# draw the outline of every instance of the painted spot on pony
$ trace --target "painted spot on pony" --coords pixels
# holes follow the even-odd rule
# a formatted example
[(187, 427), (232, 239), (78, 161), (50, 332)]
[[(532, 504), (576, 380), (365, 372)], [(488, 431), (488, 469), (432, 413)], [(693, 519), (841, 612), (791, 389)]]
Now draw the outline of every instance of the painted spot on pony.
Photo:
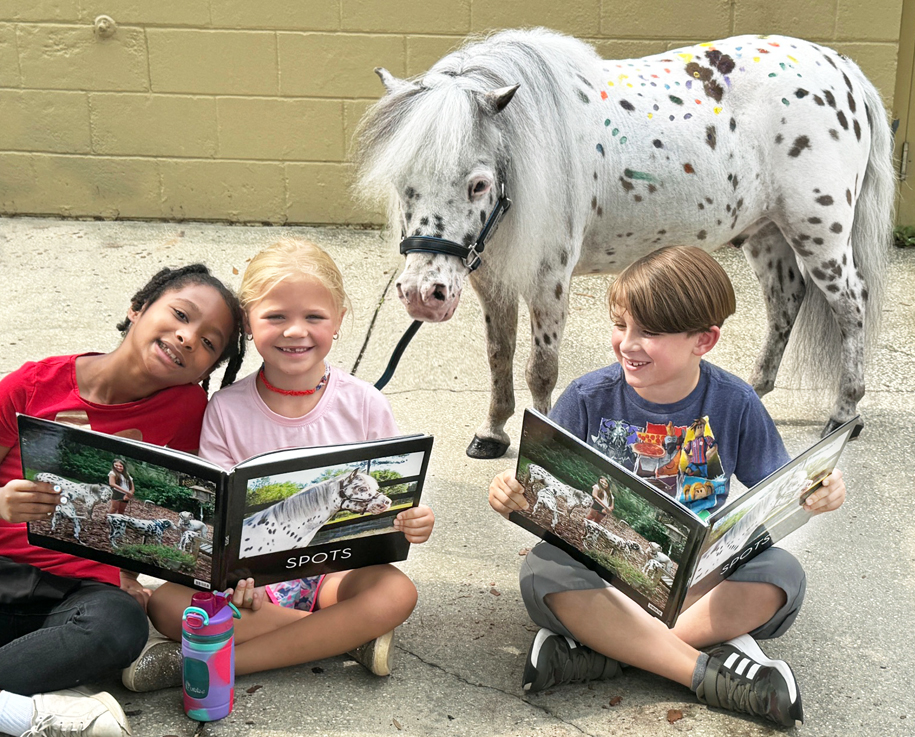
[[(889, 244), (894, 186), (890, 132), (880, 95), (852, 61), (819, 44), (785, 37), (741, 36), (633, 60), (601, 60), (586, 43), (542, 29), (502, 32), (454, 51), (415, 79), (401, 80), (380, 69), (387, 93), (360, 121), (356, 152), (361, 188), (368, 200), (383, 201), (392, 215), (391, 233), (404, 230), (404, 212), (441, 215), (441, 228), (421, 226), (415, 232), (460, 244), (480, 227), (466, 211), (490, 213), (502, 188), (514, 204), (482, 253), (482, 266), (471, 274), (461, 258), (445, 253), (408, 253), (397, 293), (412, 317), (439, 322), (453, 315), (468, 277), (483, 306), (491, 377), (491, 406), (467, 452), (474, 457), (495, 457), (505, 452), (510, 441), (503, 427), (514, 410), (512, 359), (517, 333), (518, 298), (526, 300), (532, 317), (530, 355), (526, 373), (536, 409), (548, 411), (558, 372), (558, 354), (568, 314), (568, 282), (575, 273), (615, 273), (650, 250), (667, 245), (694, 244), (710, 251), (729, 243), (741, 246), (761, 285), (769, 322), (764, 344), (749, 380), (760, 395), (771, 390), (789, 340), (818, 387), (836, 383), (827, 429), (853, 417), (864, 390), (865, 348), (875, 342)], [(423, 192), (422, 202), (407, 201), (407, 185)], [(578, 99), (580, 91), (591, 97), (586, 109)], [(844, 265), (838, 275), (826, 265)]]

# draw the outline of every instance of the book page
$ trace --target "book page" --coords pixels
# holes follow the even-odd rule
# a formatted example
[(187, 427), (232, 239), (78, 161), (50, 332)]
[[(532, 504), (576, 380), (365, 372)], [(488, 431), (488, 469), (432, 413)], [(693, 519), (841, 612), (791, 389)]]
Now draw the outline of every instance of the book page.
[(70, 427), (63, 424), (19, 416), (20, 440), (24, 478), (46, 482), (60, 488), (60, 504), (49, 519), (29, 523), (29, 543), (206, 590), (212, 587), (217, 493), (221, 472), (192, 455)]
[(683, 588), (683, 577), (678, 578), (679, 569), (690, 557), (691, 545), (704, 525), (668, 495), (611, 462), (608, 458), (539, 415), (529, 410), (525, 413), (516, 477), (523, 487), (529, 506), (525, 511), (512, 513), (511, 520), (563, 549), (656, 616), (670, 623), (676, 616), (677, 592)]
[(742, 495), (731, 501), (709, 519), (709, 532), (692, 578), (692, 588), (704, 580), (701, 590), (691, 590), (689, 597), (692, 601), (727, 576), (733, 568), (782, 538), (805, 523), (812, 516), (802, 507), (805, 500), (834, 468), (848, 439), (857, 424), (853, 420), (820, 441)]
[(289, 450), (260, 456), (257, 464), (238, 465), (233, 473), (229, 581), (237, 575), (251, 575), (263, 583), (405, 559), (409, 546), (402, 534), (394, 529), (394, 518), (403, 510), (418, 505), (433, 438), (426, 436), (413, 436), (366, 443), (340, 445), (299, 454)]

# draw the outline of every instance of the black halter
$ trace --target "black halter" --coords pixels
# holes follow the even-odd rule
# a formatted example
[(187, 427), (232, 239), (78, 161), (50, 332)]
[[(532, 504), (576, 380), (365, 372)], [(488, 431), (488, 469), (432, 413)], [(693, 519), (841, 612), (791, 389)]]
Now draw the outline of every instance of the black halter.
[(500, 196), (495, 206), (473, 245), (468, 247), (453, 241), (432, 236), (414, 236), (404, 237), (400, 244), (400, 254), (406, 254), (417, 251), (444, 254), (460, 258), (470, 273), (475, 270), (482, 264), (481, 257), (487, 240), (495, 231), (502, 217), (511, 207), (511, 200), (506, 196), (504, 183), (500, 183)]

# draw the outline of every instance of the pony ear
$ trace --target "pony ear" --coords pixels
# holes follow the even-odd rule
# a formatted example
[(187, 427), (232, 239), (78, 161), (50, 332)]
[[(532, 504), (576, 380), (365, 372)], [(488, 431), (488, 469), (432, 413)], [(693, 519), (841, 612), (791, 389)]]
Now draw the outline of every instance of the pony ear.
[(389, 71), (382, 67), (378, 67), (373, 70), (380, 78), (386, 89), (389, 94), (411, 89), (418, 91), (419, 87), (416, 83), (394, 77)]
[(494, 114), (502, 111), (510, 102), (520, 86), (520, 83), (514, 85), (497, 89), (484, 93), (480, 98), (485, 109)]

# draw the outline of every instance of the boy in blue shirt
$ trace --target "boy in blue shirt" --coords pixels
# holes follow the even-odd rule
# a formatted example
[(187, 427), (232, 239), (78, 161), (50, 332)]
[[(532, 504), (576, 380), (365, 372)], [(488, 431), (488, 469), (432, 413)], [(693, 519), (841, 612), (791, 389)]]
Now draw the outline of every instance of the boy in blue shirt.
[[(723, 506), (732, 474), (750, 488), (790, 459), (773, 422), (749, 384), (701, 359), (719, 340), (721, 324), (737, 309), (732, 284), (718, 263), (698, 247), (669, 247), (654, 252), (633, 263), (613, 282), (608, 295), (612, 324), (612, 346), (618, 362), (572, 381), (550, 413), (551, 419), (602, 451), (625, 433), (631, 449), (646, 436), (668, 450), (651, 479), (697, 511)], [(804, 597), (807, 579), (798, 561), (789, 553), (773, 546), (734, 570), (729, 577), (683, 613), (671, 630), (560, 549), (541, 541), (526, 557), (521, 570), (521, 593), (531, 617), (541, 628), (529, 651), (523, 677), (523, 688), (531, 693), (564, 683), (614, 677), (623, 662), (681, 683), (694, 691), (703, 704), (761, 716), (789, 728), (803, 718), (801, 698), (792, 669), (784, 661), (768, 659), (754, 640), (780, 636), (793, 624)], [(488, 493), (491, 506), (504, 516), (528, 506), (512, 469), (495, 477)], [(845, 501), (845, 483), (837, 469), (804, 504), (811, 514), (834, 510)], [(699, 483), (715, 491), (698, 497), (687, 492)], [(630, 468), (638, 473), (639, 456), (636, 451), (614, 457), (630, 457)]]

